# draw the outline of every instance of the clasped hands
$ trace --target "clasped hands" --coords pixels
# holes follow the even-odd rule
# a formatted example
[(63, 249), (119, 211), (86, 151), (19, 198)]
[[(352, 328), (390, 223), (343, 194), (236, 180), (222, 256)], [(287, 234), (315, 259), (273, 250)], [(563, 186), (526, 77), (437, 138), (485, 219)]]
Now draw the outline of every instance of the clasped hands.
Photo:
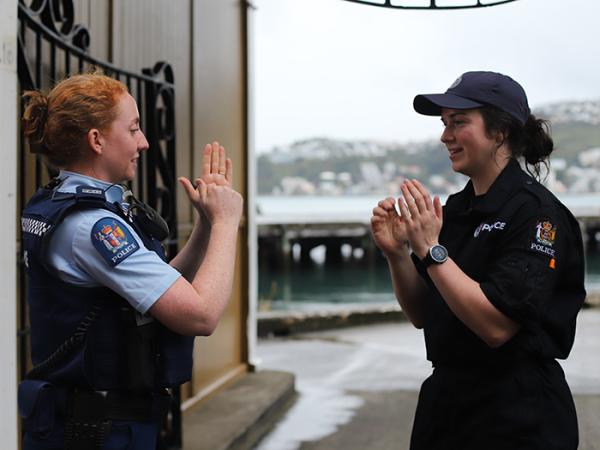
[(233, 172), (233, 167), (231, 159), (227, 158), (225, 148), (215, 141), (211, 144), (206, 144), (203, 154), (202, 175), (195, 179), (195, 186), (185, 176), (178, 179), (185, 190), (191, 202), (202, 218), (206, 218), (211, 225), (224, 222), (237, 225), (241, 217), (243, 206), (243, 200), (241, 195), (231, 187)]
[(402, 196), (395, 200), (391, 197), (381, 200), (373, 210), (373, 214), (371, 218), (371, 227), (374, 240), (387, 257), (403, 257), (407, 255), (409, 246), (416, 255), (421, 259), (426, 255), (430, 247), (437, 243), (442, 224), (442, 206), (439, 197), (435, 196), (432, 200), (426, 188), (418, 180), (405, 180), (401, 186)]

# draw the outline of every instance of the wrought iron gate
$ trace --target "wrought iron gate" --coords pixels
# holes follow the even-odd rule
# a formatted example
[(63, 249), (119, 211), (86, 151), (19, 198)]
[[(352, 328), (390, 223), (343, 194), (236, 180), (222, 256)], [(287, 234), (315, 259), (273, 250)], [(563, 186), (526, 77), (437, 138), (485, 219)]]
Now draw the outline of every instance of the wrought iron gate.
[(486, 7), (499, 5), (512, 2), (517, 0), (429, 0), (344, 0), (350, 2), (387, 8), (413, 10), (444, 10), (467, 9)]
[[(175, 151), (175, 90), (173, 72), (169, 64), (160, 62), (138, 74), (119, 68), (108, 62), (96, 59), (89, 54), (90, 34), (86, 28), (74, 23), (74, 5), (72, 0), (19, 0), (18, 11), (18, 75), (21, 91), (35, 89), (49, 89), (57, 81), (69, 75), (94, 69), (101, 69), (104, 73), (125, 83), (138, 105), (141, 123), (149, 143), (149, 149), (141, 155), (136, 179), (132, 186), (138, 198), (154, 207), (166, 220), (171, 231), (165, 243), (168, 256), (173, 257), (177, 250)], [(22, 138), (19, 145), (18, 207), (20, 212), (28, 199), (52, 174), (50, 169), (45, 169), (40, 155), (30, 155)], [(23, 378), (29, 366), (29, 331), (27, 315), (25, 273), (19, 250), (18, 273), (18, 304), (19, 318), (18, 331), (19, 375)], [(179, 392), (177, 390), (168, 423), (164, 427), (160, 447), (174, 449), (181, 448), (181, 420)], [(22, 116), (22, 104), (19, 112)]]

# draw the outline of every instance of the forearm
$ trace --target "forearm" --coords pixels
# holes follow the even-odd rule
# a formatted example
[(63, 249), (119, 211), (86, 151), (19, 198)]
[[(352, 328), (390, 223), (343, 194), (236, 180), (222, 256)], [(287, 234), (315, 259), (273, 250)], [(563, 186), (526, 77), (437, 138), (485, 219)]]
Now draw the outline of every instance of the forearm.
[(217, 323), (231, 295), (235, 266), (238, 230), (237, 225), (229, 224), (214, 224), (211, 229), (210, 236), (203, 261), (192, 281), (192, 285), (201, 298), (203, 315)]
[(170, 265), (179, 271), (186, 280), (191, 283), (194, 279), (198, 270), (201, 265), (206, 253), (208, 243), (210, 238), (211, 228), (210, 224), (205, 217), (200, 216), (194, 225), (192, 232), (186, 243), (176, 256), (171, 260)]
[(388, 266), (390, 271), (394, 292), (404, 314), (416, 328), (423, 328), (423, 298), (426, 287), (423, 280), (418, 273), (410, 257), (410, 255), (407, 250), (405, 254), (392, 256), (387, 256)]
[(489, 346), (493, 348), (501, 346), (516, 334), (520, 326), (498, 310), (487, 298), (481, 289), (479, 283), (467, 276), (450, 257), (444, 264), (433, 264), (428, 268), (428, 272), (433, 282), (451, 310), (467, 327), (477, 335)]

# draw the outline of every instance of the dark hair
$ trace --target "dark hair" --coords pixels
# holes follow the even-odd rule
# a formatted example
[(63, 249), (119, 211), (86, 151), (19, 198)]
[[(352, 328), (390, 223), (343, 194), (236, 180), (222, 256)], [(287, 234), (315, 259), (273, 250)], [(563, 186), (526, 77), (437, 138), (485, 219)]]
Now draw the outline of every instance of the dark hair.
[(502, 143), (507, 143), (514, 158), (523, 157), (526, 163), (527, 172), (539, 179), (541, 164), (548, 168), (548, 159), (554, 148), (554, 144), (550, 134), (550, 127), (548, 121), (536, 118), (533, 114), (529, 115), (526, 122), (523, 126), (515, 117), (493, 106), (485, 106), (480, 109), (488, 136), (498, 133), (502, 136)]
[(98, 73), (73, 75), (60, 82), (46, 95), (38, 91), (26, 91), (23, 96), (26, 105), (23, 116), (23, 124), (24, 136), (29, 140), (31, 153), (42, 153), (51, 165), (61, 168), (80, 158), (83, 154), (87, 132), (94, 127), (102, 131), (107, 130), (116, 118), (119, 98), (128, 92), (127, 87), (121, 82)]

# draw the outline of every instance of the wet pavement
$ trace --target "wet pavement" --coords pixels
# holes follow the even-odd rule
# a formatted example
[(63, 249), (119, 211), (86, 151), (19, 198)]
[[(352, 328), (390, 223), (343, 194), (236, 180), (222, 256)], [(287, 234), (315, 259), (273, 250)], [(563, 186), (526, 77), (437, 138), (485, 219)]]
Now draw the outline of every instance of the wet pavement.
[[(404, 322), (373, 325), (299, 334), (292, 337), (259, 340), (257, 351), (260, 362), (259, 370), (268, 369), (289, 371), (296, 375), (296, 388), (299, 394), (295, 404), (273, 430), (261, 442), (255, 450), (348, 450), (361, 449), (378, 450), (407, 449), (409, 441), (418, 390), (422, 382), (431, 372), (431, 365), (425, 358), (422, 332)], [(576, 341), (569, 359), (561, 362), (575, 398), (580, 428), (580, 450), (600, 450), (600, 337), (600, 307), (583, 311), (579, 317)]]

